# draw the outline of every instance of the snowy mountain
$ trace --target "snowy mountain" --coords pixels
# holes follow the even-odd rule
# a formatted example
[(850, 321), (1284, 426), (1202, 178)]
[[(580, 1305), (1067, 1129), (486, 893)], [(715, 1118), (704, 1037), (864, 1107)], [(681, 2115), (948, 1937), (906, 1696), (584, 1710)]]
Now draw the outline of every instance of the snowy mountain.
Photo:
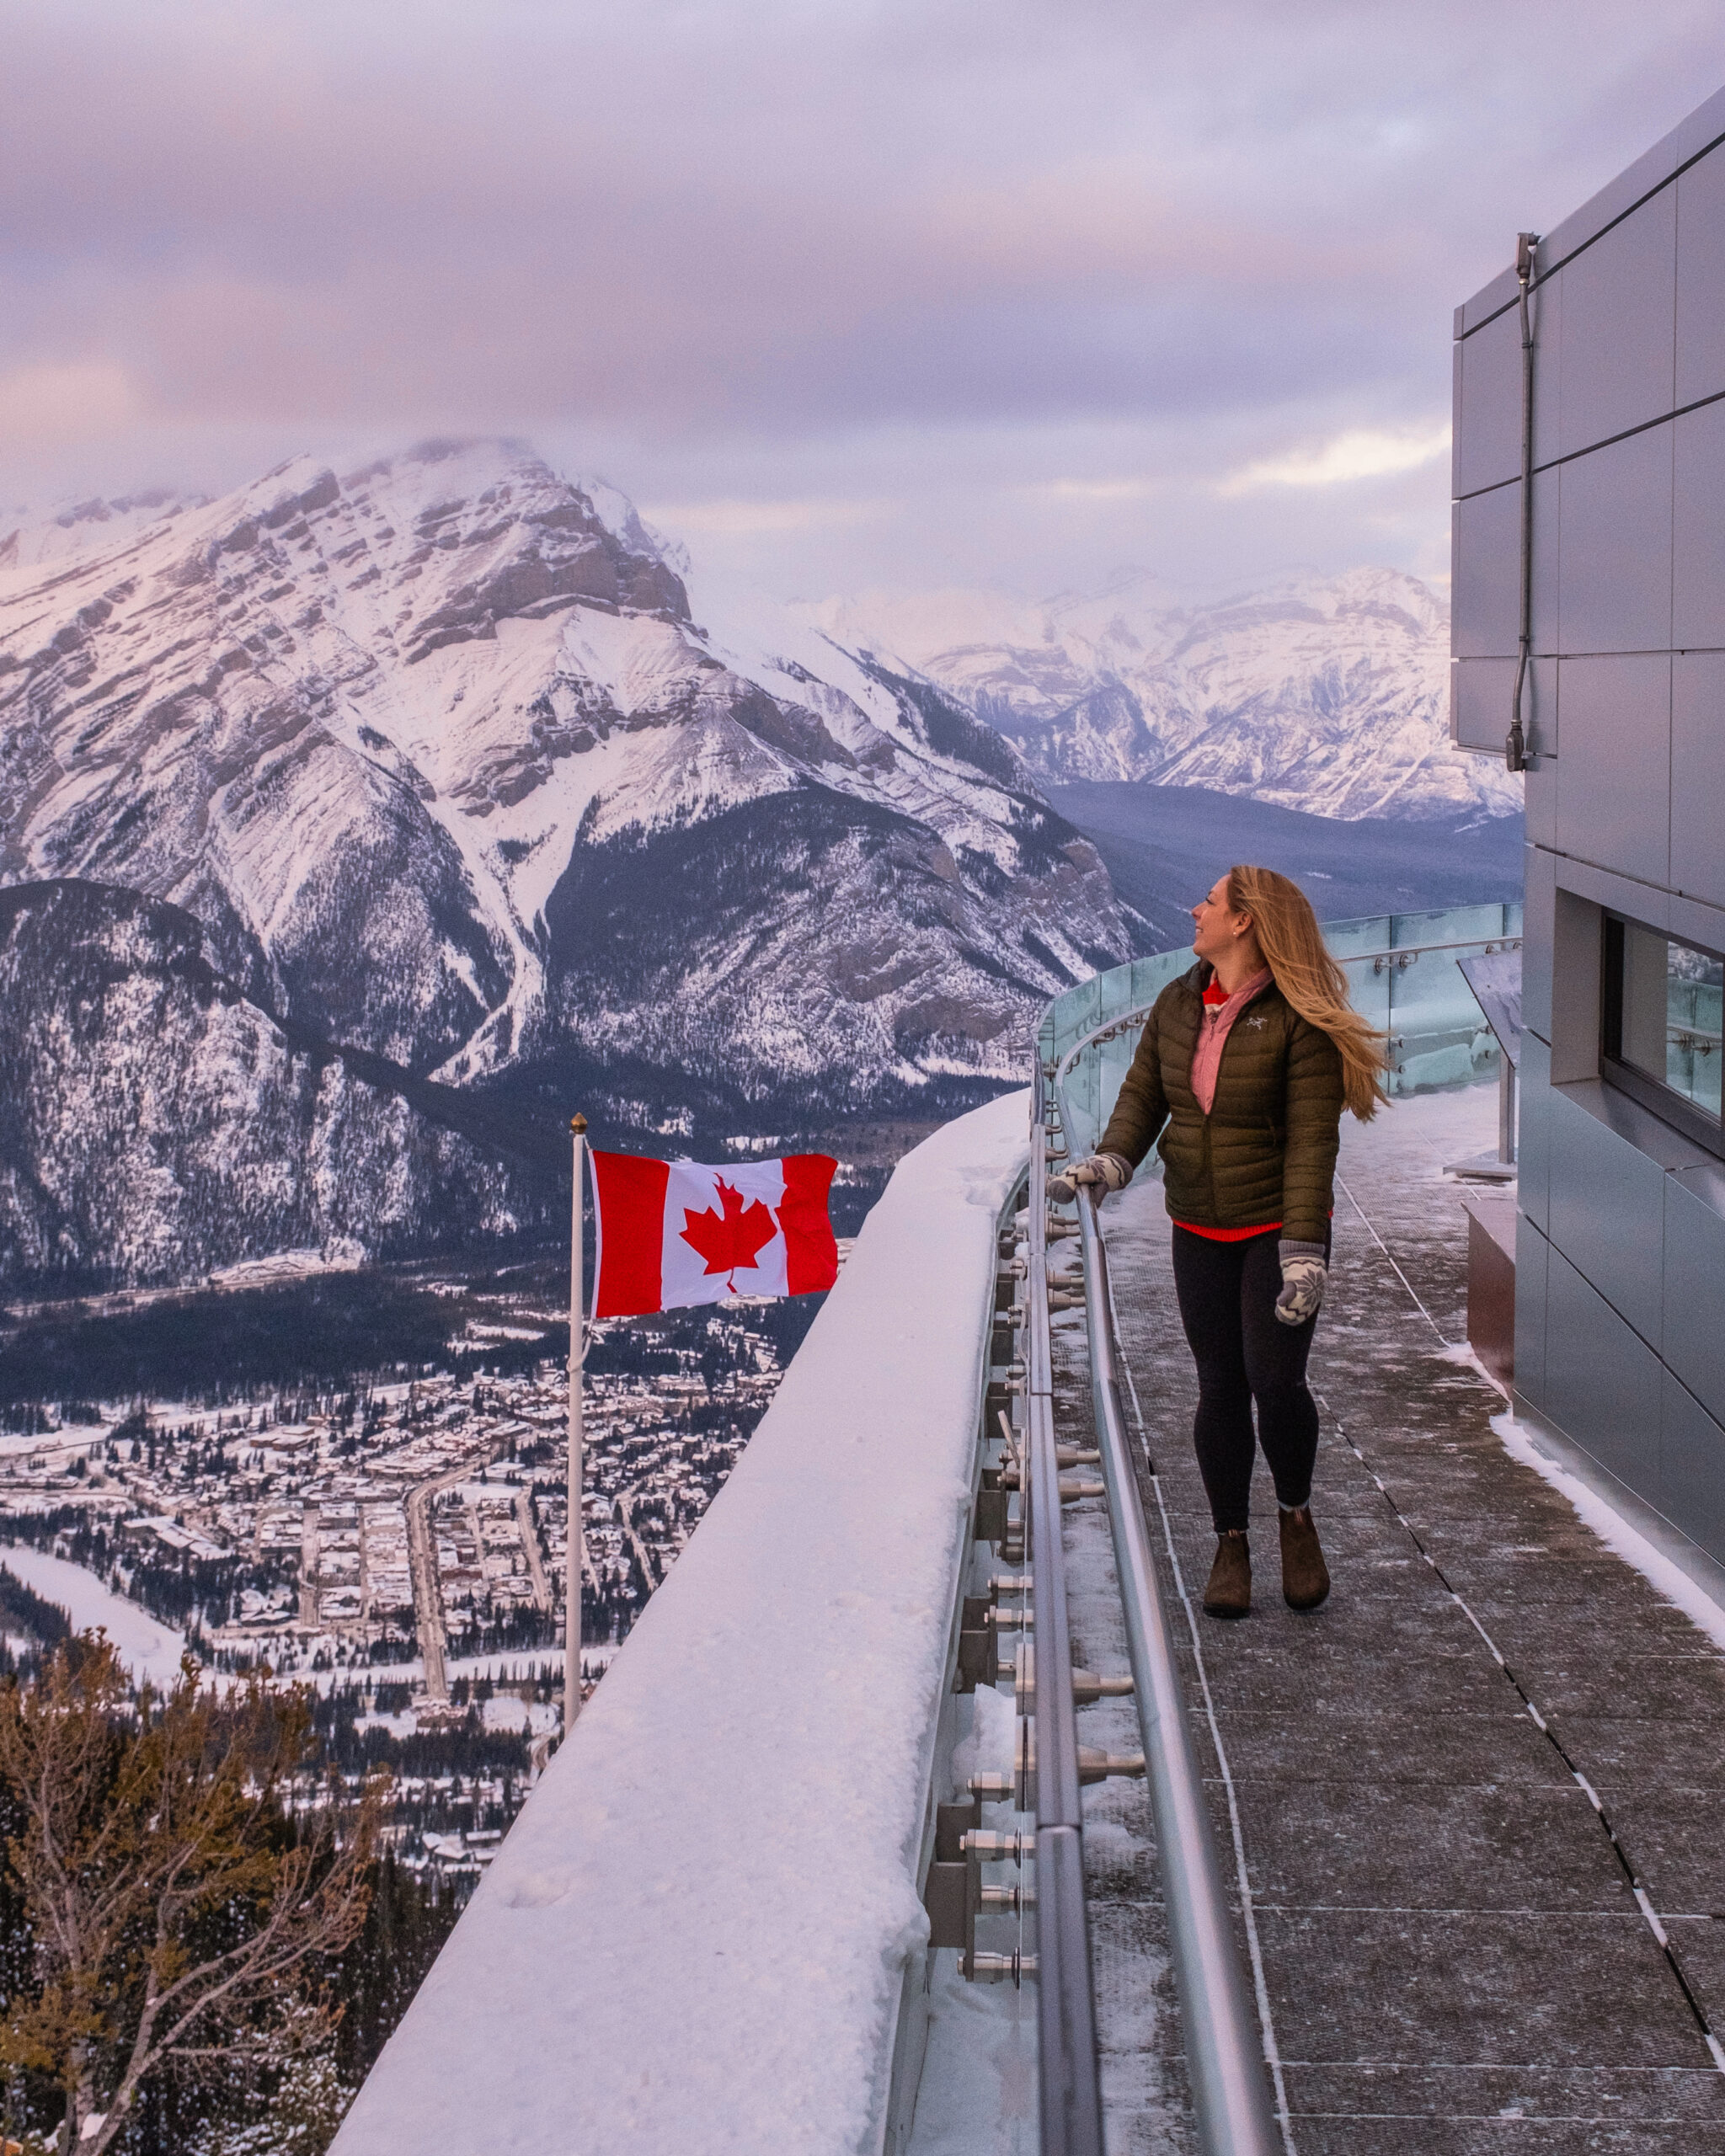
[(934, 681), (1012, 743), (1034, 771), (1049, 781), (1124, 781), (1201, 787), (1333, 818), (1440, 819), (1514, 814), (1521, 806), (1519, 782), (1483, 760), (1453, 751), (1447, 734), (1448, 611), (1424, 584), (1395, 570), (1363, 569), (1331, 579), (1310, 578), (1204, 605), (1180, 604), (1147, 576), (1128, 575), (1102, 593), (1027, 606), (995, 594), (959, 591), (898, 600), (835, 600), (806, 609), (806, 617), (846, 648), (883, 654)]
[(286, 1248), (339, 1257), (462, 1247), (541, 1223), (553, 1194), (508, 1130), (500, 1150), (478, 1103), (469, 1135), (449, 1128), (462, 1105), (373, 1065), (369, 1082), (347, 1060), (293, 1040), (210, 965), (199, 924), (179, 908), (127, 891), (71, 880), (0, 889), (0, 1286), (180, 1282), (242, 1259)]
[(151, 489), (133, 496), (109, 499), (93, 498), (40, 516), (27, 507), (0, 508), (0, 571), (21, 567), (38, 567), (64, 559), (93, 547), (110, 547), (159, 524), (183, 508), (202, 506), (206, 497), (166, 489)]
[[(0, 883), (104, 887), (108, 906), (164, 900), (198, 927), (198, 961), (238, 1002), (156, 1035), (142, 1019), (115, 1023), (111, 1048), (147, 1114), (136, 1143), (184, 1195), (195, 1167), (168, 1107), (182, 1080), (242, 1145), (237, 1118), (306, 1139), (337, 1112), (289, 1052), (339, 1048), (387, 1090), (435, 1078), (550, 1124), (578, 1103), (616, 1124), (688, 1129), (692, 1112), (782, 1129), (859, 1107), (941, 1113), (1022, 1070), (1031, 1011), (1070, 979), (1128, 955), (1135, 934), (1092, 846), (1045, 807), (1012, 750), (930, 682), (844, 654), (809, 626), (758, 608), (702, 626), (692, 617), (678, 555), (646, 530), (622, 496), (569, 484), (518, 444), (435, 442), (345, 476), (301, 460), (216, 503), (92, 504), (49, 530), (13, 533), (0, 574)], [(430, 1218), (456, 1170), (432, 1156), (400, 1160), (397, 1198), (321, 1198), (291, 1232), (314, 1241), (331, 1220), (378, 1246), (387, 1219)], [(8, 1079), (62, 1109), (8, 1139), (8, 1171), (61, 1203), (80, 1113), (45, 1070)], [(55, 914), (61, 941), (83, 921), (98, 972), (115, 929), (68, 900)], [(220, 1074), (227, 1060), (259, 1078), (270, 1104), (248, 1109)], [(111, 1261), (128, 1278), (152, 1269), (115, 1235)]]

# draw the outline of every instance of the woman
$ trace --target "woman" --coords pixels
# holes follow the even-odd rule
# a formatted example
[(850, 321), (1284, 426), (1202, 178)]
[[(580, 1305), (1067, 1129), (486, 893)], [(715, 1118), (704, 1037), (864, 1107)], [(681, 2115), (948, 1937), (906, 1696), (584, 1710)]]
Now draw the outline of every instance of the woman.
[(1255, 1450), (1252, 1415), (1279, 1498), (1284, 1597), (1296, 1611), (1318, 1608), (1331, 1584), (1309, 1505), (1319, 1418), (1304, 1374), (1330, 1258), (1332, 1180), (1343, 1107), (1369, 1121), (1382, 1100), (1383, 1038), (1348, 1006), (1346, 979), (1327, 951), (1309, 901), (1292, 881), (1262, 867), (1235, 866), (1194, 908), (1196, 966), (1158, 996), (1097, 1150), (1063, 1180), (1119, 1190), (1160, 1135), (1178, 1302), (1199, 1380), (1194, 1438), (1219, 1541), (1203, 1604), (1212, 1617), (1245, 1617), (1252, 1601), (1247, 1507)]

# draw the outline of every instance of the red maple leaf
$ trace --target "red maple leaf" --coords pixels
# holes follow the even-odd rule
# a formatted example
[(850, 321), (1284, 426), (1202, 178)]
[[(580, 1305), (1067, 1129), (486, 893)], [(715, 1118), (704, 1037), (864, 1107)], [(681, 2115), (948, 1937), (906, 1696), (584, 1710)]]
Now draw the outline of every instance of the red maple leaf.
[[(744, 1205), (741, 1192), (721, 1181), (716, 1184), (722, 1209), (717, 1213), (709, 1207), (698, 1212), (686, 1209), (681, 1237), (704, 1259), (707, 1275), (755, 1268), (759, 1252), (779, 1232), (773, 1213), (758, 1199)], [(728, 1284), (735, 1292), (734, 1276)]]

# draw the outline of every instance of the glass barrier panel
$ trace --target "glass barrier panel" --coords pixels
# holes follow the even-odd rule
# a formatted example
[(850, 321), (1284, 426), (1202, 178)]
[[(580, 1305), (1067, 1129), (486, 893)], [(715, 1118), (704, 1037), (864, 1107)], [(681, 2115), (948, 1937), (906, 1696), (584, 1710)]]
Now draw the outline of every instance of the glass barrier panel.
[(1390, 975), (1383, 961), (1362, 958), (1343, 961), (1343, 969), (1348, 982), (1350, 1001), (1356, 1010), (1380, 1031), (1389, 1032), (1391, 1014)]
[(1484, 1017), (1456, 963), (1473, 952), (1429, 951), (1418, 954), (1410, 951), (1384, 962), (1392, 1034), (1426, 1033), (1485, 1027)]
[[(1324, 924), (1325, 940), (1343, 964), (1354, 1007), (1391, 1038), (1388, 1088), (1393, 1096), (1495, 1079), (1499, 1059), (1496, 1045), (1456, 960), (1521, 936), (1522, 907), (1510, 903), (1375, 916)], [(1045, 1055), (1060, 1060), (1081, 1039), (1126, 1012), (1146, 1006), (1194, 962), (1188, 948), (1146, 956), (1074, 986), (1047, 1007), (1039, 1033)], [(1070, 1134), (1081, 1152), (1093, 1150), (1138, 1043), (1136, 1026), (1082, 1057), (1073, 1075), (1071, 1107), (1084, 1128)], [(1709, 979), (1672, 984), (1670, 1025), (1680, 1049), (1701, 1067), (1692, 1074), (1685, 1062), (1683, 1077), (1698, 1092), (1717, 1079), (1719, 988)], [(1440, 950), (1416, 947), (1432, 945), (1461, 947)]]
[(1391, 943), (1392, 916), (1382, 915), (1323, 924), (1324, 939), (1334, 956), (1343, 960), (1357, 953), (1380, 951)]
[(1452, 1038), (1447, 1041), (1428, 1035), (1417, 1034), (1405, 1038), (1397, 1054), (1397, 1062), (1389, 1075), (1388, 1089), (1392, 1097), (1401, 1097), (1421, 1091), (1465, 1086), (1496, 1077), (1498, 1065), (1495, 1044), (1482, 1055), (1473, 1040)]
[(1391, 943), (1398, 947), (1413, 944), (1471, 940), (1496, 940), (1506, 933), (1505, 908), (1501, 903), (1469, 907), (1455, 908), (1394, 916)]

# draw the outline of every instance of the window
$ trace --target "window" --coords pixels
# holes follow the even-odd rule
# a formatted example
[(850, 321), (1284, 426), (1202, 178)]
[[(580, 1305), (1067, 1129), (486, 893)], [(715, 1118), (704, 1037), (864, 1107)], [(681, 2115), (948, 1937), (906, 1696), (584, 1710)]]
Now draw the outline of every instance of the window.
[(1605, 919), (1602, 1075), (1716, 1153), (1725, 1153), (1725, 1126), (1722, 1126), (1722, 1004), (1725, 1001), (1725, 963), (1719, 956), (1668, 937), (1656, 930), (1607, 915)]

